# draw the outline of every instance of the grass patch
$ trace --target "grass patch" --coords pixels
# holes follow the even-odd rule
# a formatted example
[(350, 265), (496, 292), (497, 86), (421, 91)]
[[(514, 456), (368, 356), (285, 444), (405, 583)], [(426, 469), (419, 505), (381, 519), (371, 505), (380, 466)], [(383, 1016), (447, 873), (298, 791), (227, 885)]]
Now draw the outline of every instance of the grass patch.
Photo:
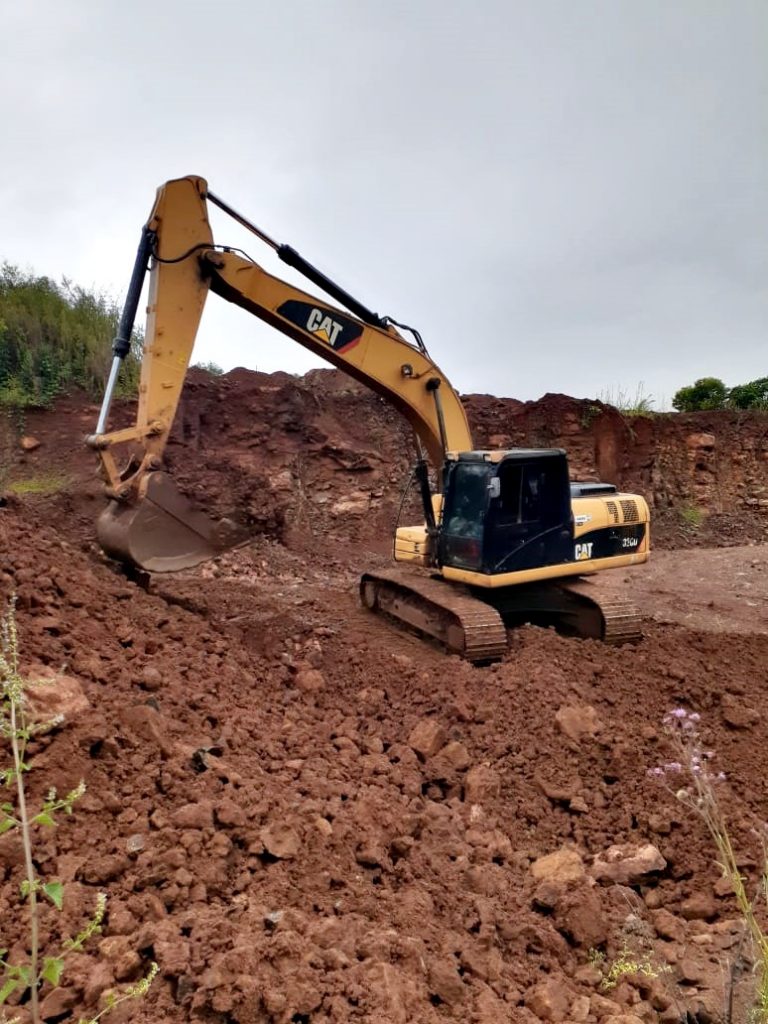
[(679, 509), (679, 514), (683, 524), (687, 528), (694, 531), (698, 531), (704, 522), (705, 514), (704, 510), (696, 506), (690, 505), (685, 505)]
[(8, 491), (17, 496), (27, 496), (32, 495), (43, 496), (58, 493), (63, 490), (68, 483), (68, 478), (63, 474), (53, 472), (46, 474), (40, 474), (11, 482), (7, 487)]

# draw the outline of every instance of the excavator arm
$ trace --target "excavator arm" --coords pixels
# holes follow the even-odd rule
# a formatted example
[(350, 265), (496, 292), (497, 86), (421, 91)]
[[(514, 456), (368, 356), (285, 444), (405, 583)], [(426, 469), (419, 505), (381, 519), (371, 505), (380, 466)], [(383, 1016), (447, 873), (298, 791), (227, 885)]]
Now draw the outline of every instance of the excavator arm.
[[(470, 429), (459, 396), (419, 342), (412, 345), (388, 322), (367, 309), (288, 246), (279, 245), (207, 189), (205, 179), (191, 176), (171, 181), (160, 188), (142, 237), (123, 315), (113, 349), (113, 364), (96, 432), (87, 441), (99, 453), (111, 503), (99, 522), (99, 539), (107, 552), (154, 572), (191, 566), (240, 541), (241, 533), (233, 523), (214, 524), (188, 506), (162, 468), (164, 452), (176, 412), (207, 295), (209, 290), (245, 309), (358, 380), (392, 404), (407, 419), (435, 468), (442, 466), (446, 452), (472, 449)], [(278, 256), (342, 303), (352, 314), (268, 274), (261, 266), (235, 250), (214, 245), (206, 206), (212, 201), (275, 250)], [(110, 432), (105, 429), (120, 363), (127, 353), (147, 261), (151, 262), (146, 329), (142, 357), (137, 416), (134, 426)], [(126, 445), (130, 453), (120, 468), (114, 452)]]

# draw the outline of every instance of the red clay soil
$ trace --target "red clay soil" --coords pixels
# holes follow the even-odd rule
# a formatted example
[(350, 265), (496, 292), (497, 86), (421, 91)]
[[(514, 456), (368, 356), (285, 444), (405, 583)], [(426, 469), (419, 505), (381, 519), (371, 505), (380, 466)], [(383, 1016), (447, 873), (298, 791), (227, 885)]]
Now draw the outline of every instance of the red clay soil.
[[(368, 614), (357, 604), (356, 577), (371, 561), (383, 563), (393, 504), (385, 492), (407, 472), (385, 410), (364, 432), (380, 430), (380, 446), (358, 451), (362, 399), (356, 391), (312, 402), (300, 387), (294, 411), (253, 444), (240, 481), (265, 534), (252, 545), (188, 574), (152, 579), (147, 590), (127, 580), (99, 556), (89, 531), (100, 501), (89, 457), (76, 446), (94, 411), (71, 406), (33, 430), (75, 485), (66, 495), (12, 497), (0, 511), (0, 600), (15, 592), (24, 671), (60, 671), (64, 721), (30, 744), (32, 796), (86, 782), (88, 792), (56, 830), (39, 832), (36, 857), (40, 873), (65, 882), (65, 912), (44, 911), (44, 945), (81, 928), (101, 890), (109, 895), (105, 932), (70, 962), (60, 988), (43, 990), (46, 1020), (67, 1021), (95, 1011), (107, 990), (140, 977), (154, 959), (161, 971), (145, 1003), (129, 1006), (121, 1020), (276, 1024), (585, 1021), (679, 1021), (688, 1009), (702, 1024), (720, 1017), (733, 963), (738, 966), (737, 1007), (752, 985), (748, 950), (702, 823), (646, 772), (671, 757), (660, 719), (679, 705), (701, 713), (704, 739), (727, 778), (720, 788), (745, 873), (755, 881), (768, 802), (766, 687), (768, 636), (756, 629), (707, 631), (653, 620), (652, 586), (644, 641), (618, 650), (525, 626), (511, 635), (509, 655), (498, 667), (474, 668)], [(207, 410), (199, 449), (191, 433), (170, 452), (180, 475), (190, 481), (197, 458), (207, 499), (244, 453), (253, 430), (225, 400)], [(0, 942), (15, 963), (26, 957), (20, 844), (12, 832), (0, 838)], [(296, 474), (308, 487), (324, 485), (328, 501), (300, 510), (294, 489), (281, 505), (273, 478), (315, 444)], [(285, 406), (287, 382), (268, 397), (261, 386), (249, 397), (254, 418)], [(614, 988), (601, 983), (624, 948), (649, 970), (629, 972)], [(207, 441), (213, 431), (242, 432), (243, 444), (221, 459)], [(600, 871), (608, 849), (619, 844), (645, 865)], [(379, 534), (355, 511), (366, 486)], [(348, 417), (348, 447), (339, 448), (340, 410)], [(754, 562), (765, 567), (765, 550), (754, 547)]]

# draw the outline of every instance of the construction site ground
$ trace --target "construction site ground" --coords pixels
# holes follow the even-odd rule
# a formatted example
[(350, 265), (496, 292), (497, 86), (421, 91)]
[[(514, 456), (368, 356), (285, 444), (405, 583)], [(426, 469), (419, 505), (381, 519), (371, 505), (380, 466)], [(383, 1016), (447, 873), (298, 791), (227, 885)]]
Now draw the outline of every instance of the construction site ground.
[[(77, 442), (92, 411), (74, 400), (24, 426), (42, 442), (36, 453), (14, 461), (14, 480), (67, 479), (67, 487), (8, 487), (0, 515), (0, 599), (15, 594), (24, 673), (50, 682), (39, 690), (40, 718), (63, 717), (30, 745), (32, 799), (85, 782), (88, 792), (55, 830), (38, 830), (36, 861), (40, 873), (65, 883), (64, 911), (44, 910), (42, 941), (49, 947), (81, 928), (101, 890), (109, 897), (104, 932), (70, 960), (59, 988), (42, 990), (45, 1019), (66, 1022), (97, 1011), (108, 992), (136, 980), (156, 960), (160, 972), (146, 1000), (117, 1009), (111, 1020), (278, 1024), (391, 1024), (680, 1021), (689, 1011), (702, 1024), (722, 1018), (729, 993), (742, 1020), (754, 989), (752, 954), (705, 826), (651, 771), (672, 756), (661, 720), (675, 706), (700, 713), (703, 739), (724, 779), (718, 790), (746, 878), (757, 884), (768, 812), (766, 684), (768, 672), (768, 548), (751, 529), (732, 547), (658, 550), (649, 566), (611, 574), (605, 585), (630, 591), (645, 615), (643, 643), (615, 649), (528, 626), (512, 632), (503, 663), (476, 668), (360, 608), (356, 580), (364, 568), (386, 566), (391, 510), (383, 505), (368, 533), (356, 509), (323, 519), (322, 508), (278, 515), (270, 505), (254, 543), (186, 574), (131, 581), (98, 553), (91, 527), (101, 503), (89, 456)], [(27, 955), (20, 842), (11, 832), (0, 838), (0, 943), (17, 963)], [(211, 459), (178, 447), (171, 452), (180, 478), (194, 481), (194, 464), (205, 465), (205, 496), (220, 479)], [(334, 457), (354, 474), (354, 444)], [(277, 423), (270, 438), (283, 454), (284, 425)], [(632, 967), (605, 982), (622, 956)], [(247, 472), (264, 469), (255, 451)], [(26, 1004), (10, 1007), (24, 1021)]]

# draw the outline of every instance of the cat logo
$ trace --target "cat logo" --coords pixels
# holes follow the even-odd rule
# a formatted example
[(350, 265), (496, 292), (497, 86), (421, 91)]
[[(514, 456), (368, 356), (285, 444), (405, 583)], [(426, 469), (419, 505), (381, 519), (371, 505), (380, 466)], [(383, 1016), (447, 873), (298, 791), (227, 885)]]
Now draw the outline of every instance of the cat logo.
[(306, 326), (309, 332), (320, 338), (334, 348), (337, 337), (343, 329), (343, 325), (332, 319), (327, 313), (317, 308), (313, 308), (309, 315)]
[(590, 560), (592, 556), (593, 542), (589, 542), (585, 543), (577, 543), (575, 546), (575, 561), (581, 561)]
[(338, 353), (345, 353), (359, 343), (363, 332), (363, 324), (335, 311), (314, 304), (296, 300), (287, 300), (276, 310), (279, 315), (301, 330), (305, 336), (310, 333), (312, 338)]

